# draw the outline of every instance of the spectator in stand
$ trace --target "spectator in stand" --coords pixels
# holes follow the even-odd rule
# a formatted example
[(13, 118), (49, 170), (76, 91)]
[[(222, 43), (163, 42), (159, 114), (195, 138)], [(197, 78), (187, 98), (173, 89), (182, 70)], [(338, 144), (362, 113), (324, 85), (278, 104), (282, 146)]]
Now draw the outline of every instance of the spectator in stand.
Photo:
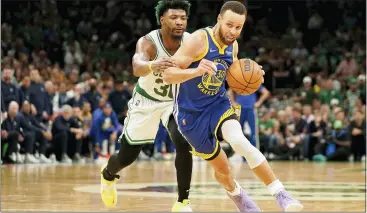
[(309, 159), (310, 161), (314, 155), (315, 146), (320, 143), (324, 143), (324, 138), (326, 134), (327, 130), (327, 124), (322, 120), (322, 116), (320, 112), (315, 114), (315, 119), (310, 122), (307, 132), (310, 136), (308, 145), (304, 147), (305, 151), (304, 152), (304, 157)]
[(326, 143), (320, 143), (316, 145), (315, 150), (315, 156), (313, 156), (313, 161), (348, 161), (351, 152), (350, 149), (351, 147), (350, 134), (347, 128), (345, 128), (343, 122), (340, 120), (335, 120), (333, 124), (333, 129), (326, 138)]
[(348, 85), (349, 89), (346, 92), (346, 97), (348, 104), (350, 113), (351, 111), (352, 113), (357, 100), (360, 98), (361, 92), (358, 88), (358, 82), (356, 78), (352, 77), (348, 79)]
[[(5, 159), (4, 160), (10, 163), (38, 163), (39, 161), (35, 158), (33, 154), (34, 146), (34, 134), (32, 131), (32, 129), (26, 121), (23, 116), (18, 114), (19, 110), (19, 106), (17, 102), (13, 101), (9, 103), (8, 110), (8, 116), (6, 120), (4, 120), (1, 126), (2, 132), (2, 146), (6, 151)], [(25, 157), (24, 161), (20, 154), (20, 150), (18, 148), (18, 141), (25, 153)], [(5, 144), (7, 144), (7, 148), (4, 147)]]
[(308, 126), (311, 122), (312, 121), (316, 118), (315, 117), (312, 113), (312, 107), (309, 105), (304, 105), (302, 110), (303, 112), (302, 119), (304, 119), (307, 123)]
[(292, 158), (300, 158), (303, 153), (303, 145), (304, 147), (303, 140), (304, 140), (307, 129), (307, 122), (303, 119), (302, 118), (301, 109), (298, 107), (294, 107), (292, 111), (293, 115), (293, 120), (286, 128), (286, 134), (285, 143), (279, 146), (280, 147), (275, 147), (268, 152), (275, 153), (276, 157), (275, 156), (274, 160), (289, 160)]
[(120, 135), (122, 131), (119, 123), (116, 116), (113, 115), (112, 106), (107, 102), (102, 109), (102, 113), (98, 113), (97, 115), (93, 117), (92, 127), (91, 129), (93, 130), (95, 139), (95, 152), (94, 159), (96, 159), (100, 156), (107, 156), (109, 152), (109, 154), (114, 154), (118, 135)]
[(74, 161), (77, 163), (84, 163), (85, 161), (85, 160), (82, 156), (81, 158), (82, 154), (83, 150), (82, 151), (84, 141), (88, 138), (89, 132), (87, 132), (85, 131), (83, 121), (81, 115), (81, 111), (80, 107), (76, 105), (72, 107), (72, 112), (73, 120), (74, 118), (77, 123), (80, 130), (81, 128), (83, 131), (80, 141), (76, 146), (72, 146), (68, 147), (68, 155), (70, 156), (74, 156)]
[(22, 96), (21, 99), (23, 100), (21, 100), (22, 102), (26, 100), (30, 101), (29, 90), (31, 83), (30, 77), (29, 76), (25, 76), (21, 82), (20, 84), (20, 88)]
[(311, 77), (307, 76), (303, 78), (303, 87), (299, 89), (298, 93), (295, 99), (295, 101), (298, 101), (302, 103), (303, 104), (312, 105), (313, 101), (316, 97), (316, 95), (312, 86), (312, 81)]
[(343, 80), (347, 79), (352, 76), (353, 76), (353, 74), (357, 73), (358, 69), (358, 65), (356, 60), (353, 58), (351, 53), (350, 52), (346, 52), (344, 56), (344, 58), (339, 64), (337, 68), (335, 73), (337, 76), (338, 77)]
[(0, 98), (1, 100), (1, 124), (7, 117), (7, 113), (5, 105), (4, 100), (3, 98)]
[(274, 124), (272, 119), (271, 118), (271, 112), (269, 111), (266, 112), (264, 112), (258, 116), (262, 119), (259, 119), (258, 123), (260, 147), (260, 150), (265, 153), (265, 157), (269, 152), (269, 150), (276, 146), (278, 141), (274, 140), (273, 135)]
[(52, 135), (50, 131), (48, 131), (46, 127), (36, 119), (34, 115), (32, 115), (31, 111), (32, 107), (28, 101), (25, 101), (22, 106), (22, 115), (25, 121), (29, 125), (30, 129), (28, 131), (34, 134), (33, 136), (34, 136), (35, 141), (39, 143), (38, 152), (40, 157), (39, 158), (39, 162), (42, 163), (51, 163), (52, 161), (45, 156), (47, 144), (52, 139)]
[(76, 119), (72, 117), (72, 108), (68, 105), (64, 105), (62, 108), (62, 114), (56, 117), (52, 125), (53, 145), (53, 149), (57, 159), (63, 163), (73, 163), (68, 154), (68, 147), (72, 146), (76, 147), (74, 158), (78, 162), (80, 159), (78, 153), (80, 153), (81, 143), (81, 139), (84, 133), (82, 129), (80, 128)]
[(366, 156), (366, 123), (365, 116), (361, 110), (357, 109), (355, 109), (353, 115), (353, 120), (350, 125), (349, 130), (350, 133), (351, 131), (351, 139), (352, 145), (351, 143), (352, 152), (354, 157), (354, 161), (361, 161), (362, 156)]
[(92, 108), (92, 112), (98, 108), (98, 103), (102, 96), (101, 95), (97, 90), (97, 83), (96, 79), (90, 79), (89, 82), (89, 90), (85, 93), (83, 94), (83, 98), (84, 98), (90, 103)]
[(12, 69), (6, 68), (2, 70), (4, 71), (3, 72), (1, 86), (1, 98), (4, 100), (5, 110), (7, 110), (10, 103), (10, 102), (14, 101), (21, 105), (21, 92), (17, 85), (11, 82), (13, 75), (14, 74)]
[(28, 90), (29, 90), (29, 96), (31, 105), (32, 103), (36, 108), (38, 113), (36, 117), (37, 117), (38, 120), (43, 122), (48, 121), (50, 116), (47, 112), (50, 106), (49, 107), (48, 95), (45, 89), (43, 84), (41, 82), (41, 78), (37, 69), (32, 69), (31, 72), (30, 76), (31, 80), (31, 84)]
[(108, 100), (111, 104), (114, 112), (117, 114), (119, 122), (123, 123), (126, 116), (127, 106), (128, 102), (131, 98), (131, 95), (123, 81), (117, 80), (115, 83), (115, 90), (110, 93)]
[(337, 99), (341, 104), (343, 101), (343, 96), (341, 92), (335, 89), (334, 88), (333, 81), (332, 79), (328, 79), (325, 83), (324, 88), (320, 90), (319, 97), (322, 105), (323, 104), (330, 104), (332, 99)]
[(89, 102), (84, 102), (82, 108), (80, 115), (80, 120), (81, 120), (83, 125), (82, 127), (84, 132), (83, 139), (82, 153), (84, 156), (87, 155), (91, 154), (92, 150), (91, 135), (91, 130), (92, 120), (91, 107)]
[(83, 107), (84, 102), (88, 101), (84, 99), (82, 95), (83, 91), (82, 86), (80, 85), (75, 85), (73, 92), (73, 97), (67, 100), (66, 104), (67, 104), (73, 107)]
[(55, 88), (52, 82), (50, 81), (46, 81), (44, 85), (45, 87), (46, 93), (47, 91), (46, 99), (47, 103), (47, 107), (46, 111), (49, 115), (53, 115), (53, 100), (55, 93)]

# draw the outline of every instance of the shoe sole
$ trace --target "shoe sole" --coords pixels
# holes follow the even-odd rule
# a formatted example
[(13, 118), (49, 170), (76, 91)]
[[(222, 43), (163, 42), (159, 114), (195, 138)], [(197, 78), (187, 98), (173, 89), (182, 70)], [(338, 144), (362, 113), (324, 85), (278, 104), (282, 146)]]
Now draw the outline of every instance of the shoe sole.
[(298, 203), (291, 203), (291, 204), (286, 207), (288, 208), (285, 208), (285, 212), (299, 212), (304, 208), (302, 204)]

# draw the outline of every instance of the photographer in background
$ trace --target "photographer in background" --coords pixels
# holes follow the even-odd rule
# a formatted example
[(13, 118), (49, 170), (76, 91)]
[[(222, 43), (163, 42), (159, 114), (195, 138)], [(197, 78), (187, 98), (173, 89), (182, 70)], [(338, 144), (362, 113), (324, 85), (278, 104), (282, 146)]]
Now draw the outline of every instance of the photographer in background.
[(350, 148), (351, 148), (350, 134), (348, 129), (344, 128), (344, 123), (340, 120), (335, 120), (333, 124), (333, 130), (327, 134), (326, 139), (327, 143), (320, 143), (316, 145), (315, 150), (315, 156), (313, 156), (313, 161), (348, 161), (351, 152)]

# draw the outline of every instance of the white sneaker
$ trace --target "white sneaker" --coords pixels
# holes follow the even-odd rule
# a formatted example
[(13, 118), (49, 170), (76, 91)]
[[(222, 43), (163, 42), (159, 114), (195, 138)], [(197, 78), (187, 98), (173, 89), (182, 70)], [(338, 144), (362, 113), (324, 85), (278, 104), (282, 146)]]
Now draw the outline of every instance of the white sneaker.
[(44, 154), (40, 154), (40, 155), (39, 159), (40, 163), (51, 164), (53, 162), (52, 159), (48, 159)]
[(16, 163), (24, 163), (24, 156), (19, 153), (16, 153)]
[(37, 158), (36, 159), (34, 155), (27, 153), (25, 155), (24, 163), (36, 164), (40, 162), (39, 161)]
[(17, 161), (17, 156), (15, 152), (13, 152), (13, 153), (9, 155), (10, 160), (14, 162), (15, 164)]
[(55, 154), (51, 154), (49, 158), (53, 164), (57, 164), (58, 163), (56, 157), (56, 155)]
[(75, 154), (75, 155), (73, 159), (74, 163), (79, 164), (84, 164), (85, 162), (84, 158), (81, 157), (79, 153)]
[(72, 160), (69, 158), (67, 154), (65, 154), (62, 156), (61, 163), (69, 164), (72, 164)]

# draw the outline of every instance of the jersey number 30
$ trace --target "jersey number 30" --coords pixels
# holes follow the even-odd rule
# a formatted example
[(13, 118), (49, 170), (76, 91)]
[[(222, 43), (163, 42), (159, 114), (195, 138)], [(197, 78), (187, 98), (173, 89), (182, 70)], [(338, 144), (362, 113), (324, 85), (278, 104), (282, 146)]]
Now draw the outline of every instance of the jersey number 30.
[[(164, 97), (166, 97), (168, 95), (169, 98), (173, 98), (172, 90), (172, 86), (170, 85), (165, 85), (163, 81), (161, 78), (157, 78), (155, 82), (157, 84), (158, 88), (154, 88), (154, 92), (158, 95)], [(163, 86), (160, 86), (160, 84), (164, 84)]]

